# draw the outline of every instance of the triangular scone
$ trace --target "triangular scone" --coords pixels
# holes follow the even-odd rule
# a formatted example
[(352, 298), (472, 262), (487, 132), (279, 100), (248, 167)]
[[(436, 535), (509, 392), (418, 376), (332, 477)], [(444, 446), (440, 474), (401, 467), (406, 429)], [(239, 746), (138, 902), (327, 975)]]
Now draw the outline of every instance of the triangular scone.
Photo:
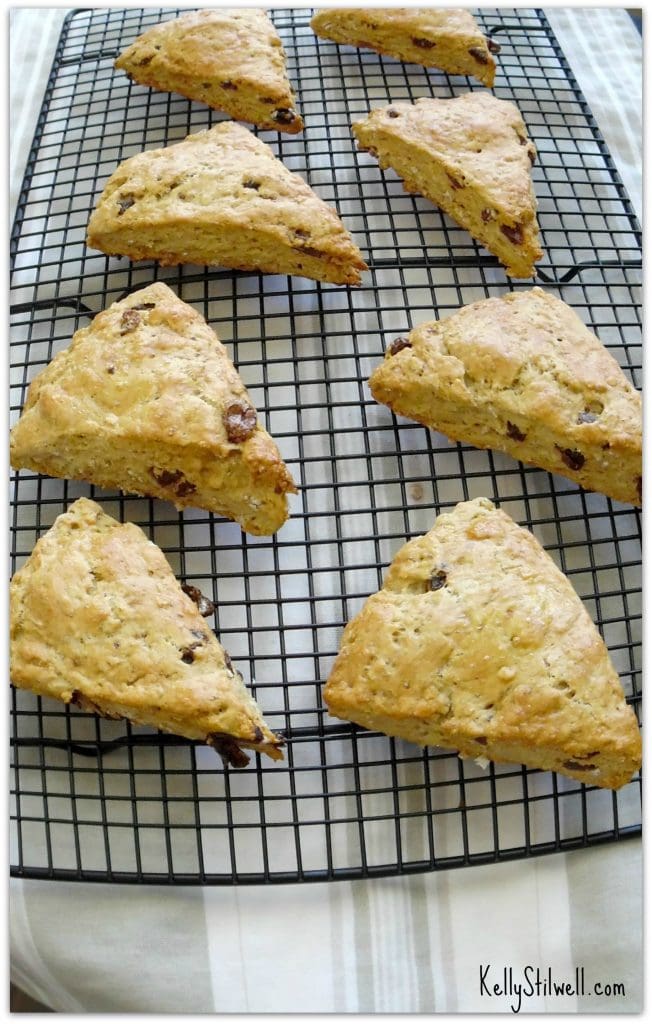
[(347, 626), (324, 695), (330, 714), (419, 744), (453, 748), (465, 755), (559, 772), (586, 783), (615, 789), (626, 783), (641, 764), (641, 738), (634, 713), (629, 707), (604, 643), (573, 588), (532, 535), (485, 498), (477, 498), (439, 516), (429, 533), (402, 546), (392, 563), (382, 590), (369, 598), (358, 615)]
[(204, 10), (183, 15), (179, 18), (156, 25), (141, 36), (118, 57), (114, 65), (139, 84), (176, 93), (226, 112), (235, 119), (250, 122), (264, 129), (295, 133), (303, 130), (303, 121), (294, 108), (295, 100), (287, 74), (285, 55), (279, 35), (265, 12), (258, 9)]
[(194, 601), (182, 590), (161, 550), (136, 525), (117, 523), (94, 502), (81, 498), (57, 519), (49, 531), (38, 541), (27, 563), (14, 575), (10, 589), (10, 671), (13, 684), (41, 695), (71, 703), (110, 718), (121, 718), (213, 745), (227, 761), (238, 766), (247, 762), (242, 747), (263, 752), (280, 760), (282, 740), (268, 728), (258, 707), (226, 653), (204, 621)]
[(353, 131), (360, 149), (371, 152), (378, 159), (382, 169), (392, 167), (403, 180), (405, 191), (421, 194), (443, 210), (500, 260), (509, 276), (525, 278), (534, 275), (534, 265), (543, 255), (539, 243), (536, 204), (531, 172), (536, 153), (518, 109), (510, 102), (498, 99), (489, 93), (473, 92), (451, 99), (419, 98), (415, 104), (399, 102), (372, 111), (365, 120), (353, 124)]
[(297, 490), (272, 438), (258, 422), (256, 410), (222, 343), (200, 314), (179, 299), (165, 284), (156, 283), (109, 307), (75, 335), (69, 348), (59, 353), (32, 382), (22, 416), (11, 432), (11, 464), (16, 468), (27, 468), (56, 477), (86, 480), (98, 485), (169, 500), (179, 508), (186, 506), (204, 508), (237, 521), (248, 533), (272, 535), (288, 519), (287, 493)]
[(302, 276), (338, 284), (358, 284), (366, 263), (334, 210), (321, 200), (298, 174), (291, 173), (264, 143), (243, 126), (224, 121), (210, 129), (188, 136), (183, 142), (161, 149), (142, 152), (121, 164), (111, 176), (89, 221), (87, 245), (111, 255), (124, 255), (136, 259), (153, 259), (165, 265), (190, 263)]
[(500, 52), (500, 47), (483, 35), (472, 15), (464, 9), (440, 9), (434, 8), (368, 8), (358, 9), (330, 8), (318, 12), (311, 20), (311, 27), (318, 36), (340, 43), (360, 48), (368, 48), (403, 61), (441, 69), (450, 74), (473, 76), (488, 87), (493, 87), (496, 65), (493, 54)]
[(415, 420), (452, 438), (483, 448), (502, 449), (519, 460), (562, 475), (589, 489), (625, 502), (641, 505), (642, 455), (642, 399), (613, 357), (567, 304), (537, 288), (478, 301), (443, 320), (423, 324), (392, 343), (369, 381), (373, 396), (397, 413)]

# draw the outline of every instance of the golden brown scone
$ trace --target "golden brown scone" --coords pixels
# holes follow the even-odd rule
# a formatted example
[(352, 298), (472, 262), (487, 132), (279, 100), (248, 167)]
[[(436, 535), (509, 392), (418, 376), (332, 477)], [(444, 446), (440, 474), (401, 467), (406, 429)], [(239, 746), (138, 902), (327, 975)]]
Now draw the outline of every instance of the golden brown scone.
[(559, 772), (586, 783), (614, 789), (624, 785), (641, 765), (641, 739), (634, 712), (629, 708), (606, 647), (573, 588), (531, 534), (485, 498), (477, 498), (439, 516), (429, 533), (404, 545), (393, 560), (382, 590), (369, 598), (358, 615), (347, 626), (324, 694), (330, 714), (419, 744), (451, 747), (465, 755)]
[(31, 384), (21, 418), (11, 432), (11, 465), (58, 477), (86, 480), (101, 486), (166, 499), (180, 508), (187, 506), (204, 508), (234, 520), (250, 533), (272, 535), (288, 518), (287, 493), (297, 489), (272, 438), (257, 420), (256, 410), (222, 343), (200, 314), (183, 302), (162, 282), (133, 293), (96, 316), (89, 326), (76, 332), (69, 348), (59, 353)]
[(89, 221), (87, 244), (110, 255), (124, 255), (136, 260), (153, 259), (164, 265), (190, 263), (302, 276), (338, 284), (360, 284), (360, 271), (368, 268), (335, 211), (320, 199), (300, 176), (289, 171), (266, 145), (243, 126), (224, 121), (210, 129), (189, 136), (181, 142), (165, 148), (143, 152), (123, 162), (111, 176)]
[(531, 174), (536, 151), (518, 109), (511, 103), (487, 93), (473, 92), (451, 99), (419, 98), (415, 104), (399, 102), (372, 111), (365, 119), (352, 125), (359, 148), (377, 157), (382, 169), (392, 167), (403, 180), (405, 190), (423, 195), (442, 209), (500, 260), (509, 276), (525, 278), (534, 275), (534, 265), (543, 255), (539, 243), (536, 203)]
[(423, 324), (392, 343), (369, 381), (373, 396), (397, 413), (409, 417), (450, 437), (483, 448), (495, 448), (548, 471), (568, 477), (585, 488), (631, 504), (641, 505), (642, 455), (642, 400), (613, 357), (567, 304), (537, 287), (475, 302), (443, 320)]
[(225, 760), (239, 767), (249, 761), (240, 748), (254, 749), (281, 760), (282, 739), (270, 730), (229, 657), (205, 623), (194, 601), (182, 590), (161, 550), (134, 524), (119, 524), (91, 500), (79, 498), (37, 543), (27, 563), (14, 575), (10, 588), (10, 666), (12, 683), (20, 687), (110, 718), (122, 718), (213, 745)]
[(501, 50), (492, 40), (485, 38), (471, 14), (463, 9), (413, 8), (370, 8), (358, 9), (332, 8), (319, 11), (311, 20), (311, 28), (319, 37), (360, 48), (368, 48), (403, 61), (441, 69), (450, 74), (471, 75), (490, 88), (494, 83), (496, 64), (493, 55)]
[(285, 53), (279, 35), (265, 12), (258, 9), (225, 10), (195, 11), (155, 26), (144, 33), (117, 58), (115, 67), (124, 71), (137, 83), (160, 90), (174, 92), (227, 113), (233, 118), (253, 123), (260, 128), (295, 133), (303, 130), (303, 121), (294, 108), (295, 100), (287, 74)]

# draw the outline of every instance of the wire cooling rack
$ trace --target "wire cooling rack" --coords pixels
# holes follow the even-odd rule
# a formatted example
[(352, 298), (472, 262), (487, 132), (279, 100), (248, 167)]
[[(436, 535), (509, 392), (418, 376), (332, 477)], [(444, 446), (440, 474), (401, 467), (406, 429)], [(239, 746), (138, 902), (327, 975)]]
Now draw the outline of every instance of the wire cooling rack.
[[(194, 584), (217, 603), (215, 629), (253, 689), (269, 723), (289, 737), (284, 764), (254, 758), (247, 770), (225, 770), (210, 748), (98, 718), (13, 689), (12, 871), (16, 876), (130, 882), (225, 883), (353, 878), (474, 864), (572, 848), (640, 834), (640, 780), (614, 794), (521, 766), (479, 766), (436, 748), (422, 749), (328, 718), (320, 696), (345, 624), (380, 583), (399, 546), (430, 528), (437, 513), (473, 496), (488, 495), (535, 534), (573, 584), (603, 634), (628, 696), (638, 712), (640, 696), (640, 525), (638, 512), (498, 453), (478, 451), (394, 416), (371, 399), (366, 381), (395, 335), (469, 302), (527, 284), (509, 282), (497, 262), (427, 201), (405, 194), (397, 177), (354, 149), (349, 123), (383, 101), (460, 94), (476, 83), (315, 39), (305, 10), (274, 11), (307, 128), (300, 137), (261, 133), (288, 166), (304, 175), (324, 199), (336, 206), (371, 266), (360, 289), (337, 288), (301, 279), (107, 258), (84, 247), (85, 224), (107, 178), (119, 161), (141, 150), (174, 142), (221, 119), (202, 105), (134, 85), (113, 69), (113, 60), (143, 29), (179, 11), (77, 10), (65, 21), (30, 156), (12, 237), (11, 346), (12, 417), (17, 419), (29, 381), (92, 315), (128, 292), (160, 278), (204, 315), (221, 336), (301, 488), (289, 521), (274, 538), (253, 538), (213, 515), (23, 472), (12, 477), (12, 570), (22, 564), (43, 532), (80, 495), (94, 496), (115, 517), (137, 523), (165, 552), (180, 580)], [(604, 143), (542, 11), (483, 9), (479, 21), (501, 46), (495, 94), (518, 104), (540, 155), (533, 169), (545, 255), (537, 275), (593, 328), (638, 386), (641, 356), (639, 228)]]

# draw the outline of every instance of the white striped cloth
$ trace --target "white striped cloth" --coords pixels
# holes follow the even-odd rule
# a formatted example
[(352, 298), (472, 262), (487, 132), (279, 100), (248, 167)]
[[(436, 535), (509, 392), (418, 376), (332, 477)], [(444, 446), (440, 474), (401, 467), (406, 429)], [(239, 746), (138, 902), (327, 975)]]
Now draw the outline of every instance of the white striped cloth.
[[(135, 887), (12, 880), (10, 888), (11, 979), (33, 997), (60, 1012), (378, 1013), (505, 1012), (518, 1008), (530, 1012), (639, 1012), (642, 1007), (642, 873), (640, 841), (525, 861), (384, 880), (257, 887)], [(637, 212), (641, 214), (641, 40), (624, 9), (557, 9), (546, 12), (597, 120)], [(11, 203), (14, 208), (64, 10), (51, 8), (11, 11)], [(549, 983), (573, 985), (583, 970), (584, 995), (550, 993)]]

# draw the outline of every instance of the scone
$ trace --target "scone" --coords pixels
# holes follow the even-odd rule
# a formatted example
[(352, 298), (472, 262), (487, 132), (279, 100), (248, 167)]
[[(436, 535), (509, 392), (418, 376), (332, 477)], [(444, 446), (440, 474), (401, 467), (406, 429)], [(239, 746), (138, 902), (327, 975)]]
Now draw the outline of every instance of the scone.
[(384, 360), (371, 375), (370, 386), (373, 396), (398, 414), (411, 418), (452, 438), (483, 448), (499, 449), (522, 461), (567, 477), (588, 490), (597, 491), (624, 502), (642, 504), (642, 409), (640, 396), (606, 348), (566, 303), (538, 287), (476, 302), (442, 320), (422, 324), (389, 346)]
[(369, 597), (359, 614), (347, 626), (324, 695), (330, 714), (424, 746), (435, 745), (456, 749), (464, 756), (516, 763), (565, 774), (581, 782), (614, 789), (628, 782), (641, 763), (641, 739), (634, 712), (628, 705), (604, 643), (572, 587), (532, 535), (485, 498), (477, 498), (439, 516), (429, 533), (404, 545), (393, 560), (381, 591)]
[(298, 174), (291, 173), (264, 143), (243, 126), (224, 121), (211, 129), (190, 135), (181, 142), (162, 149), (145, 151), (124, 161), (111, 176), (89, 221), (87, 244), (110, 255), (124, 255), (136, 260), (153, 259), (164, 265), (188, 263), (297, 275), (338, 284), (360, 284), (360, 271), (367, 269), (360, 253), (334, 210), (321, 200)]
[(311, 28), (319, 37), (360, 48), (368, 48), (403, 61), (441, 69), (450, 74), (473, 76), (489, 88), (494, 84), (496, 65), (493, 54), (500, 52), (500, 47), (482, 34), (473, 16), (465, 9), (411, 8), (365, 8), (361, 9), (329, 8), (318, 12), (311, 20)]
[(419, 98), (415, 104), (399, 102), (374, 110), (362, 121), (352, 124), (359, 148), (378, 158), (381, 169), (392, 167), (403, 180), (405, 191), (421, 194), (437, 205), (499, 259), (509, 276), (527, 278), (534, 274), (534, 265), (543, 255), (539, 243), (536, 203), (531, 172), (536, 153), (518, 109), (511, 103), (487, 93), (473, 92), (451, 99)]
[(282, 739), (271, 731), (229, 657), (205, 623), (195, 602), (182, 590), (161, 550), (135, 525), (118, 523), (93, 502), (81, 497), (37, 543), (28, 561), (14, 576), (10, 586), (10, 668), (12, 683), (39, 695), (74, 704), (85, 710), (212, 744), (227, 762), (239, 767), (249, 761), (241, 748), (254, 749), (281, 760)]
[(57, 477), (86, 480), (104, 487), (166, 499), (179, 507), (201, 507), (236, 521), (251, 534), (273, 534), (288, 518), (287, 493), (297, 489), (271, 437), (258, 421), (256, 410), (222, 343), (200, 314), (179, 299), (166, 285), (158, 282), (112, 305), (75, 334), (70, 347), (58, 354), (30, 385), (26, 405), (10, 437), (10, 460), (15, 469), (26, 468)]
[(261, 128), (293, 133), (303, 130), (303, 121), (295, 109), (295, 100), (287, 74), (285, 53), (279, 35), (265, 12), (259, 9), (205, 10), (189, 13), (155, 26), (136, 39), (115, 61), (115, 67), (125, 71), (134, 82), (160, 90), (174, 92), (227, 113), (235, 119), (250, 122)]

